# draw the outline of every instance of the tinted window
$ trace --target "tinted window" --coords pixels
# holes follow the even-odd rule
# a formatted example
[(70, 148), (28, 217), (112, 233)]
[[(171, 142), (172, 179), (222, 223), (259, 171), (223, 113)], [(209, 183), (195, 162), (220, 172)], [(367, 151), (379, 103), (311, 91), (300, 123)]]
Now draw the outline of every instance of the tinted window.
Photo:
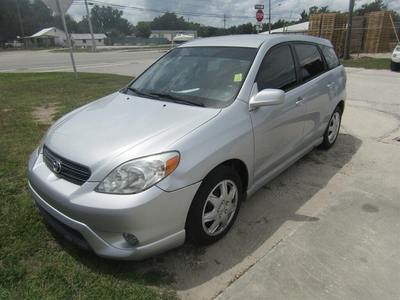
[(324, 72), (324, 64), (320, 53), (316, 45), (308, 44), (295, 44), (294, 46), (299, 59), (301, 70), (301, 74), (303, 81), (305, 81), (313, 78)]
[(285, 91), (293, 87), (297, 84), (293, 56), (289, 45), (283, 45), (274, 48), (268, 52), (261, 65), (256, 81), (257, 82), (259, 91), (264, 89), (269, 88), (281, 89)]
[(333, 48), (331, 47), (325, 46), (321, 46), (321, 48), (325, 58), (328, 65), (329, 69), (332, 69), (340, 65), (339, 59), (338, 58)]

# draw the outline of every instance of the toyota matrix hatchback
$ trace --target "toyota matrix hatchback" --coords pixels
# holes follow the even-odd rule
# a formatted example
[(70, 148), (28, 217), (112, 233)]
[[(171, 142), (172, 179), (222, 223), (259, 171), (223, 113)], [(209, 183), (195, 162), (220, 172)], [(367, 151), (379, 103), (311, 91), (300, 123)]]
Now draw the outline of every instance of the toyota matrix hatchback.
[(208, 245), (221, 239), (231, 228), (239, 212), (241, 202), (316, 146), (331, 148), (338, 137), (342, 114), (345, 106), (345, 72), (328, 40), (304, 36), (266, 35), (244, 35), (197, 39), (184, 44), (167, 53), (133, 81), (119, 91), (84, 106), (64, 116), (50, 128), (39, 147), (32, 154), (29, 161), (29, 188), (37, 208), (45, 220), (68, 240), (103, 257), (136, 260), (151, 256), (181, 245), (188, 239), (199, 245)]

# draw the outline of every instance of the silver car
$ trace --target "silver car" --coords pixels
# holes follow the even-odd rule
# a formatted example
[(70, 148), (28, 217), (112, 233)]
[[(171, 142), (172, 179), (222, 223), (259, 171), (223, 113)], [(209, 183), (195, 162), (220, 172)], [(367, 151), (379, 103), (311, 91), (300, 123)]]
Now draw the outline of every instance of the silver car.
[(186, 238), (199, 245), (208, 245), (221, 239), (233, 225), (243, 201), (316, 146), (331, 148), (337, 139), (345, 103), (345, 72), (328, 40), (304, 36), (266, 35), (244, 35), (197, 39), (184, 44), (167, 53), (123, 89), (71, 112), (60, 119), (49, 129), (41, 144), (32, 154), (29, 161), (29, 188), (37, 208), (46, 221), (70, 241), (103, 257), (134, 260), (142, 259), (182, 245)]

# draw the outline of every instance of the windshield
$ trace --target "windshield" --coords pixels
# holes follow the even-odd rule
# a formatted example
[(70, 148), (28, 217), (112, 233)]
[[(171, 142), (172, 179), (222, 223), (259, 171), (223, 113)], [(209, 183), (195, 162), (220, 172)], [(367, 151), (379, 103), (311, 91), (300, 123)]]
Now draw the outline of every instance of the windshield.
[(151, 99), (158, 99), (168, 101), (172, 101), (183, 104), (219, 108), (226, 107), (232, 103), (240, 89), (256, 54), (257, 49), (248, 48), (216, 47), (185, 47), (183, 48), (176, 48), (168, 53), (137, 78), (131, 85), (127, 87), (126, 92), (136, 94), (140, 96), (146, 96)]

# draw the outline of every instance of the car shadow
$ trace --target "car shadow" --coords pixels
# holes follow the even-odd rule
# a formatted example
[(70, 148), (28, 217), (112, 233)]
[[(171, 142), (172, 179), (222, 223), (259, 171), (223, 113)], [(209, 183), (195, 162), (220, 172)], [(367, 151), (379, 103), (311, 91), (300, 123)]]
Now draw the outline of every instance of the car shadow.
[[(203, 290), (205, 282), (214, 281), (207, 293), (211, 296), (206, 298), (212, 298), (269, 252), (283, 239), (304, 222), (318, 222), (319, 218), (314, 216), (333, 200), (335, 195), (340, 192), (340, 187), (330, 183), (335, 176), (351, 176), (352, 164), (351, 160), (362, 144), (361, 140), (347, 133), (341, 133), (334, 147), (327, 151), (318, 149), (314, 149), (281, 174), (267, 184), (243, 203), (238, 217), (230, 232), (220, 241), (208, 247), (199, 247), (188, 244), (151, 258), (139, 262), (115, 261), (97, 257), (94, 253), (82, 251), (64, 241), (58, 234), (54, 233), (55, 237), (65, 250), (74, 258), (94, 271), (125, 280), (129, 280), (133, 283), (137, 282), (138, 274), (157, 273), (160, 277), (168, 277), (173, 278), (173, 288), (179, 293), (183, 293), (183, 298), (191, 298), (189, 290), (198, 288)], [(142, 280), (142, 284), (152, 284)]]

